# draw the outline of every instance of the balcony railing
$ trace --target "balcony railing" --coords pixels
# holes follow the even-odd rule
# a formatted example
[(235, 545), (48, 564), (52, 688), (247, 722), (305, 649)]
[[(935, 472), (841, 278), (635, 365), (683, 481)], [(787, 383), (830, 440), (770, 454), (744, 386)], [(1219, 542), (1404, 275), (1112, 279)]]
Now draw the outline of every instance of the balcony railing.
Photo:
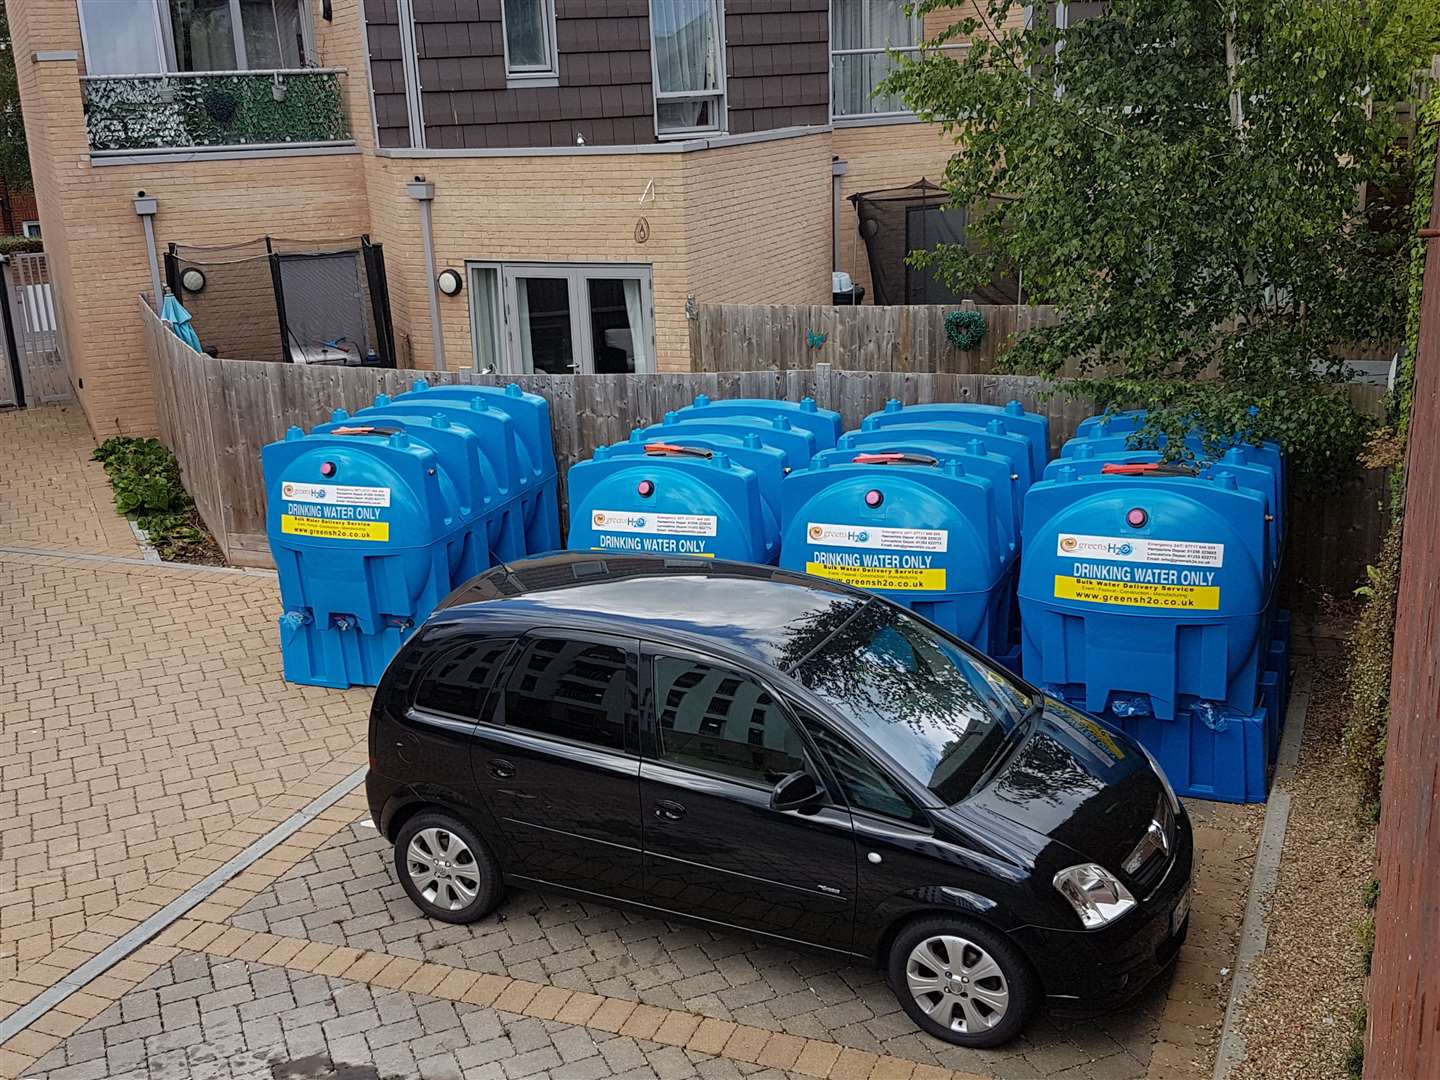
[(292, 70), (175, 73), (82, 77), (84, 101), (91, 152), (96, 156), (187, 150), (264, 149), (344, 143), (352, 140), (341, 87), (342, 68), (309, 68)]

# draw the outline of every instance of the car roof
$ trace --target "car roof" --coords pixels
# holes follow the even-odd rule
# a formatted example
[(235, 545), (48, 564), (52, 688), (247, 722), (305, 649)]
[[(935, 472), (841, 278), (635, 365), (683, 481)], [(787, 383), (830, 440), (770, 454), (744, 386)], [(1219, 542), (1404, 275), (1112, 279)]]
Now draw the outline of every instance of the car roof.
[(436, 611), (445, 621), (501, 615), (535, 626), (586, 626), (694, 647), (709, 646), (740, 655), (782, 671), (793, 667), (870, 599), (868, 595), (844, 585), (773, 567), (705, 558), (563, 552), (496, 566), (454, 591)]

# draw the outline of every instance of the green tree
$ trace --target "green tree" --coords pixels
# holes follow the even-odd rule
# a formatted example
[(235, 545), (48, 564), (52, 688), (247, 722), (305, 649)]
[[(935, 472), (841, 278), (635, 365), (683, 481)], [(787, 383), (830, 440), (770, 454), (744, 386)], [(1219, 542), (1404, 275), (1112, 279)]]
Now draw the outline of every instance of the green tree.
[[(902, 63), (887, 82), (924, 119), (943, 122), (958, 144), (943, 180), (955, 204), (972, 208), (969, 243), (922, 256), (960, 289), (975, 286), (1006, 265), (1022, 268), (1027, 301), (1059, 305), (1063, 321), (1020, 338), (1006, 360), (1015, 371), (1052, 376), (1079, 371), (1075, 389), (1106, 407), (1140, 405), (1153, 410), (1146, 438), (1200, 426), (1221, 443), (1240, 436), (1281, 440), (1302, 479), (1330, 478), (1353, 463), (1368, 426), (1336, 388), (1338, 344), (1399, 338), (1403, 322), (1404, 232), (1359, 193), (1407, 191), (1409, 160), (1399, 149), (1395, 102), (1404, 100), (1436, 19), (1433, 0), (1116, 0), (1100, 15), (1061, 29), (1039, 4), (1027, 26), (1015, 0), (978, 0), (974, 14), (956, 21), (931, 44), (971, 43), (966, 50), (934, 50)], [(923, 0), (916, 11), (943, 9), (944, 0)]]
[(29, 188), (31, 183), (29, 159), (19, 96), (15, 59), (9, 32), (6, 0), (0, 0), (0, 176), (12, 187)]

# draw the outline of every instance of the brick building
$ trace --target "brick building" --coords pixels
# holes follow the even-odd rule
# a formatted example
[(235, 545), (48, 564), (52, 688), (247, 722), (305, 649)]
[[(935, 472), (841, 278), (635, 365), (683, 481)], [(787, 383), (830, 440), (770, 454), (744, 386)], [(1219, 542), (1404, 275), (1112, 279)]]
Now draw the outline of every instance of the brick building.
[(36, 199), (33, 191), (10, 185), (4, 177), (0, 177), (0, 235), (21, 236), (39, 239), (41, 230)]
[[(687, 302), (827, 303), (834, 268), (870, 283), (849, 194), (938, 177), (953, 147), (939, 131), (871, 93), (889, 66), (885, 46), (913, 47), (926, 33), (898, 0), (272, 0), (261, 19), (254, 4), (185, 5), (146, 0), (28, 0), (10, 13), (35, 183), (73, 385), (96, 433), (148, 431), (155, 417), (135, 297), (154, 288), (138, 193), (154, 199), (155, 250), (226, 245), (259, 237), (334, 238), (366, 235), (383, 247), (396, 358), (402, 366), (435, 367), (438, 335), (447, 366), (543, 371), (686, 370), (690, 365)], [(457, 271), (458, 293), (437, 295), (442, 334), (434, 333), (418, 177), (431, 186), (435, 269)]]

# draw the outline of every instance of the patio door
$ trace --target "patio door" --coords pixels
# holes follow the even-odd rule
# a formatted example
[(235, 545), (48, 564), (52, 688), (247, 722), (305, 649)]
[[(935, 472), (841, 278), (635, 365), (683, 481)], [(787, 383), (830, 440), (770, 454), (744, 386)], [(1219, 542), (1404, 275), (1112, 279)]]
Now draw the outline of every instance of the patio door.
[(619, 265), (504, 264), (500, 269), (504, 309), (504, 370), (522, 374), (604, 374), (654, 371), (653, 300), (650, 267)]

